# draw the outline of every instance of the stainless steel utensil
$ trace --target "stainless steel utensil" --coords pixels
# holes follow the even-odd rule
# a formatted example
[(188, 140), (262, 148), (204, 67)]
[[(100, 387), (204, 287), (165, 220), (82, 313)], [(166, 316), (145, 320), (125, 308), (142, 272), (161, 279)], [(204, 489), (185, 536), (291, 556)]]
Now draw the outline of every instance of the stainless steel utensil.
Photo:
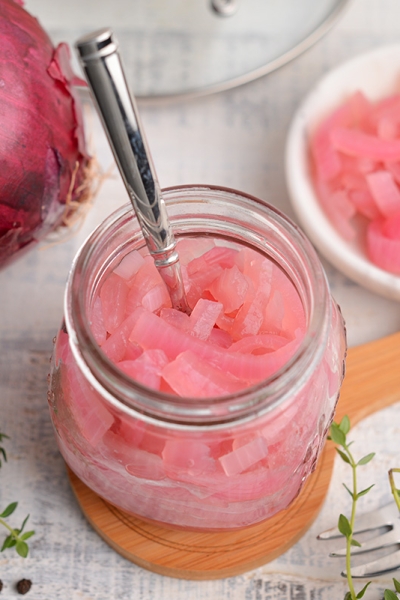
[(154, 259), (155, 264), (169, 291), (173, 307), (185, 312), (190, 312), (187, 302), (184, 289), (175, 239), (142, 126), (134, 98), (130, 95), (118, 50), (118, 44), (109, 28), (105, 28), (82, 37), (75, 43), (80, 61), (93, 96), (111, 147), (150, 252)]
[[(352, 567), (351, 573), (354, 578), (371, 577), (378, 576), (396, 570), (400, 568), (400, 516), (396, 505), (393, 501), (376, 510), (364, 514), (356, 519), (355, 535), (362, 533), (372, 533), (372, 537), (365, 542), (361, 543), (361, 547), (352, 547), (352, 556), (361, 555), (386, 548), (393, 547), (393, 551), (378, 559), (356, 566)], [(317, 539), (324, 540), (330, 540), (338, 538), (344, 538), (337, 528), (335, 527), (318, 534)], [(346, 549), (344, 548), (330, 554), (329, 556), (342, 557), (346, 555)], [(341, 574), (346, 576), (346, 571)]]

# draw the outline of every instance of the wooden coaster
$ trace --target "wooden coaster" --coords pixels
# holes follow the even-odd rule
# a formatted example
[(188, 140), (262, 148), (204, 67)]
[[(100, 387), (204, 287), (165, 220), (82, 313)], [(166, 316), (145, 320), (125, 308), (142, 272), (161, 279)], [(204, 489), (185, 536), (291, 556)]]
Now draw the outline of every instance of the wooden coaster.
[[(70, 482), (82, 511), (95, 530), (110, 546), (127, 559), (149, 570), (160, 574), (184, 579), (203, 580), (222, 578), (237, 575), (265, 564), (283, 553), (300, 538), (316, 518), (325, 498), (329, 485), (335, 457), (335, 449), (332, 443), (328, 442), (318, 462), (317, 470), (311, 475), (301, 493), (288, 509), (261, 523), (244, 529), (229, 532), (203, 533), (169, 529), (136, 518), (110, 505), (94, 493), (69, 470)], [(348, 350), (347, 371), (336, 415), (336, 421), (347, 413), (353, 424), (373, 412), (400, 400), (400, 332), (392, 336)]]

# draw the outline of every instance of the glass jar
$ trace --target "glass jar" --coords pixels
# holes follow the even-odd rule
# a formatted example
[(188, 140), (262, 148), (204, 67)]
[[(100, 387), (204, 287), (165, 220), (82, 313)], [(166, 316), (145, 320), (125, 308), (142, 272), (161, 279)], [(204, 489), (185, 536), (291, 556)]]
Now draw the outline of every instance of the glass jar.
[[(285, 508), (296, 498), (308, 476), (314, 470), (332, 420), (343, 376), (346, 347), (344, 325), (339, 308), (331, 297), (323, 269), (313, 248), (302, 232), (281, 213), (260, 200), (232, 190), (210, 187), (189, 186), (166, 189), (164, 195), (177, 240), (187, 236), (201, 238), (208, 236), (252, 248), (269, 257), (293, 282), (303, 305), (306, 319), (306, 333), (292, 358), (270, 377), (232, 394), (213, 398), (185, 398), (150, 389), (127, 376), (111, 362), (95, 341), (90, 324), (90, 314), (101, 284), (122, 258), (134, 249), (142, 249), (144, 243), (138, 223), (129, 204), (121, 208), (100, 225), (84, 244), (74, 261), (66, 287), (64, 323), (55, 340), (48, 397), (51, 416), (60, 450), (68, 466), (92, 490), (110, 503), (129, 513), (167, 526), (207, 531), (228, 530), (246, 527), (266, 519)], [(227, 471), (225, 462), (238, 451), (242, 467)]]

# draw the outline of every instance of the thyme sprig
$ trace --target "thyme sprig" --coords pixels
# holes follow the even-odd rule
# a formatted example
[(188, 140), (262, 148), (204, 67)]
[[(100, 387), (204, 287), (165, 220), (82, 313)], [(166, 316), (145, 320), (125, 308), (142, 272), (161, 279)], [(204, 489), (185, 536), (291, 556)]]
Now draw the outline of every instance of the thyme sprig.
[(20, 528), (16, 529), (12, 528), (4, 519), (8, 517), (14, 512), (18, 504), (16, 501), (7, 506), (5, 510), (0, 515), (0, 524), (4, 526), (9, 532), (9, 534), (4, 541), (1, 549), (1, 553), (7, 548), (15, 547), (18, 554), (23, 558), (27, 557), (29, 550), (26, 540), (33, 536), (34, 532), (33, 530), (22, 533), (27, 522), (29, 515), (25, 518)]
[(343, 484), (345, 488), (352, 498), (351, 513), (350, 519), (343, 514), (340, 514), (338, 522), (338, 529), (346, 539), (346, 571), (349, 590), (346, 594), (343, 600), (356, 600), (362, 598), (371, 582), (368, 582), (357, 594), (355, 591), (351, 571), (351, 550), (352, 546), (360, 546), (360, 543), (354, 539), (353, 534), (355, 522), (357, 501), (362, 496), (366, 495), (371, 489), (373, 485), (358, 492), (357, 471), (358, 467), (368, 464), (374, 457), (376, 453), (369, 453), (356, 461), (350, 449), (352, 442), (347, 442), (347, 435), (350, 430), (350, 419), (346, 414), (339, 423), (333, 422), (331, 426), (329, 438), (337, 445), (336, 450), (341, 458), (345, 463), (349, 464), (352, 470), (352, 490), (345, 484)]
[(389, 481), (390, 485), (392, 494), (397, 507), (400, 514), (400, 489), (397, 489), (395, 483), (394, 477), (394, 473), (400, 473), (400, 468), (393, 468), (388, 471)]
[[(349, 589), (344, 596), (344, 600), (356, 600), (362, 598), (372, 581), (370, 581), (357, 593), (355, 592), (351, 571), (351, 547), (361, 545), (355, 540), (353, 536), (356, 514), (356, 507), (358, 499), (369, 492), (373, 488), (374, 484), (358, 492), (357, 473), (358, 467), (368, 464), (375, 456), (373, 452), (368, 454), (356, 461), (350, 449), (353, 442), (348, 442), (347, 436), (351, 427), (349, 416), (345, 415), (339, 423), (333, 422), (330, 429), (330, 435), (327, 437), (337, 445), (336, 450), (339, 455), (344, 462), (350, 465), (352, 472), (352, 490), (344, 482), (343, 485), (352, 498), (350, 519), (341, 513), (338, 520), (338, 529), (346, 539), (346, 575)], [(400, 490), (396, 487), (394, 479), (394, 473), (400, 473), (400, 468), (389, 470), (389, 480), (392, 493), (397, 506), (400, 512)], [(397, 579), (393, 578), (394, 591), (387, 589), (384, 592), (384, 600), (398, 600), (397, 593), (400, 593), (400, 583)]]
[[(2, 553), (5, 549), (14, 547), (19, 555), (24, 558), (29, 554), (29, 547), (26, 540), (27, 540), (35, 534), (34, 530), (23, 532), (29, 517), (29, 515), (24, 519), (20, 528), (12, 528), (5, 519), (14, 513), (18, 505), (18, 502), (11, 502), (0, 514), (0, 524), (7, 529), (9, 533), (7, 537), (6, 537), (0, 550)], [(0, 446), (0, 456), (2, 456), (4, 461), (7, 462), (7, 455), (4, 448)], [(5, 439), (9, 439), (7, 435), (0, 433), (0, 443)], [(1, 457), (0, 459), (0, 468), (2, 464)]]

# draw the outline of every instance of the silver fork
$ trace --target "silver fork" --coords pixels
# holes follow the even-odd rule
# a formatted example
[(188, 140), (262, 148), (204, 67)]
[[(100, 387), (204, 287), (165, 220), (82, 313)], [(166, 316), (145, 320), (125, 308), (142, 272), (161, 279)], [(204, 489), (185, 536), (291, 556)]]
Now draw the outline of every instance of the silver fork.
[[(365, 533), (375, 533), (375, 536), (362, 543), (360, 547), (353, 546), (351, 552), (352, 556), (356, 556), (366, 553), (379, 550), (393, 546), (393, 552), (383, 557), (352, 568), (351, 573), (353, 577), (357, 578), (378, 576), (395, 570), (400, 568), (400, 521), (399, 512), (394, 502), (391, 502), (376, 510), (364, 514), (357, 518), (354, 535)], [(336, 526), (323, 532), (316, 537), (320, 540), (330, 540), (338, 538), (344, 538)], [(344, 548), (330, 554), (330, 556), (341, 557), (346, 556), (346, 549)], [(378, 531), (383, 529), (386, 529), (382, 534)], [(345, 570), (342, 575), (346, 576)]]

